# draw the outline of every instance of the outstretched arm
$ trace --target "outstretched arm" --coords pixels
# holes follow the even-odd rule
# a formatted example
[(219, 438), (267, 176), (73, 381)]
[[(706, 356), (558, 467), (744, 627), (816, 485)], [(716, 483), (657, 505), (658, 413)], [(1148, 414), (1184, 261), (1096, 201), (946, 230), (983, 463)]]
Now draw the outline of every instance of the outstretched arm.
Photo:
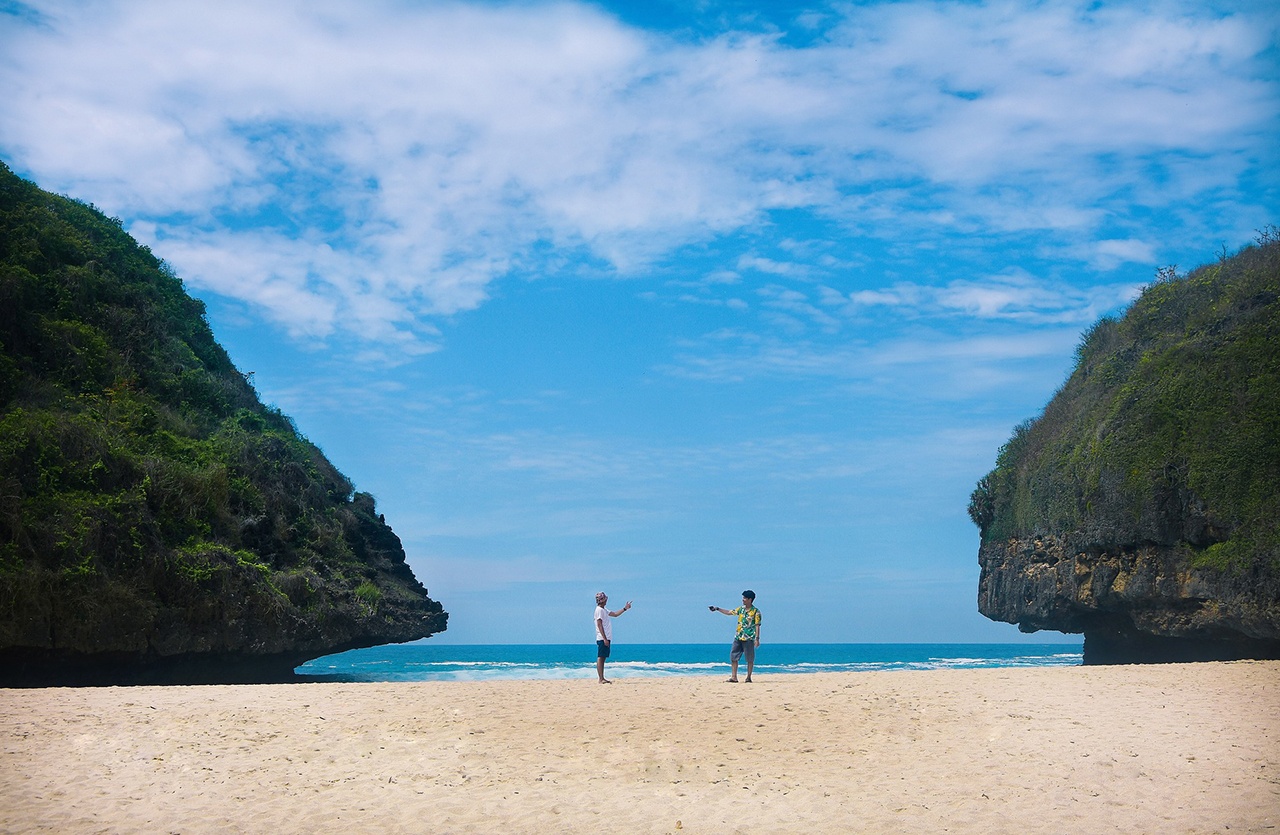
[(715, 611), (725, 615), (734, 616), (735, 612), (718, 607), (710, 606), (709, 608), (713, 611)]
[(628, 601), (622, 608), (616, 611), (612, 611), (608, 612), (609, 615), (616, 618), (626, 611), (630, 609), (632, 605), (631, 601)]

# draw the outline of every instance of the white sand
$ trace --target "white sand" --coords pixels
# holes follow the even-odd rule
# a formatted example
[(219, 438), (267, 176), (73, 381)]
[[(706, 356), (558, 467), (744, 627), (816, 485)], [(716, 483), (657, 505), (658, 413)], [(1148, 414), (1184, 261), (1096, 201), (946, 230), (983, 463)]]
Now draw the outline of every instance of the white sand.
[(841, 832), (1102, 833), (1265, 832), (1280, 825), (1280, 662), (1226, 664), (789, 675), (734, 685), (716, 677), (538, 682), (291, 685), (0, 690), (0, 832), (413, 832), (671, 832), (830, 833)]

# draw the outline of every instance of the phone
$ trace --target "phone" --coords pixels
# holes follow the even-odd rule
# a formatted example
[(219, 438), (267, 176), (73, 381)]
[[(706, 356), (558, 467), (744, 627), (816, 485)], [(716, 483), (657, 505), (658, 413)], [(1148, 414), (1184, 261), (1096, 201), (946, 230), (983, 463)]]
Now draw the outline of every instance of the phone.
[(710, 611), (715, 611), (717, 607), (713, 605), (712, 605), (708, 607)]

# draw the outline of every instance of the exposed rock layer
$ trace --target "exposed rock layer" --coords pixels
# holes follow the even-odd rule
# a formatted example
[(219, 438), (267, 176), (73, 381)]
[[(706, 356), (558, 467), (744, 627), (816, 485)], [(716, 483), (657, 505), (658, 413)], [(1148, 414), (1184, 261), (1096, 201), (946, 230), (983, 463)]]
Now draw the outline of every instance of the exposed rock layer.
[(1128, 548), (1080, 547), (1057, 537), (984, 543), (980, 551), (979, 612), (992, 619), (1017, 624), (1024, 631), (1052, 630), (1085, 634), (1085, 663), (1125, 663), (1145, 661), (1233, 660), (1243, 658), (1280, 658), (1280, 593), (1273, 578), (1249, 573), (1236, 574), (1192, 568), (1189, 545), (1145, 545)]
[(0, 610), (0, 686), (16, 686), (282, 682), (296, 680), (293, 669), (310, 659), (352, 649), (420, 639), (445, 630), (448, 616), (413, 576), (398, 538), (386, 525), (363, 513), (353, 533), (368, 578), (382, 592), (375, 602), (354, 595), (345, 576), (315, 562), (303, 583), (285, 581), (290, 575), (278, 571), (270, 582), (257, 567), (246, 567), (229, 558), (203, 582), (165, 576), (128, 588), (96, 583), (79, 590), (61, 578), (47, 576), (49, 589), (10, 598)]

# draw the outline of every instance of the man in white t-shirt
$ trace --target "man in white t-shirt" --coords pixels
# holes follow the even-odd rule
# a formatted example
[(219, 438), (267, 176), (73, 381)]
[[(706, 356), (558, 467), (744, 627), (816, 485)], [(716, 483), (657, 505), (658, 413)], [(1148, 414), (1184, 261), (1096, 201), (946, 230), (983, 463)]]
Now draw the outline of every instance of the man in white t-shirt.
[(631, 608), (632, 604), (629, 600), (622, 608), (616, 611), (609, 611), (606, 606), (609, 597), (602, 591), (595, 595), (596, 605), (594, 615), (597, 649), (597, 668), (599, 683), (604, 684), (612, 683), (604, 677), (605, 660), (609, 657), (612, 635), (611, 618), (615, 618)]

